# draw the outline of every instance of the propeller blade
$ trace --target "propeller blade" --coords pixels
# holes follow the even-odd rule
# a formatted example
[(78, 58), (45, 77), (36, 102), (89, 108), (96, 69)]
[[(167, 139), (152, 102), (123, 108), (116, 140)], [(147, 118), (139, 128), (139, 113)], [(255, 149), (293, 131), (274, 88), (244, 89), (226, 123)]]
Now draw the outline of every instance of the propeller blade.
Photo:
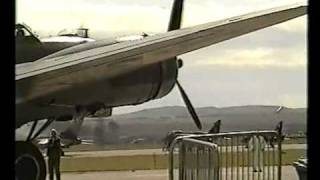
[(182, 19), (183, 5), (183, 1), (185, 0), (174, 0), (173, 6), (172, 7), (170, 19), (169, 23), (168, 30), (169, 31), (180, 29)]
[[(180, 29), (182, 20), (183, 6), (183, 4), (184, 0), (174, 0), (173, 6), (172, 7), (170, 19), (168, 27), (168, 31), (170, 31)], [(176, 80), (178, 87), (184, 101), (189, 112), (197, 127), (201, 130), (202, 128), (202, 126), (200, 121), (198, 117), (192, 104), (187, 95), (178, 81), (179, 80)], [(177, 61), (179, 69), (180, 68), (182, 67), (182, 60), (178, 59)]]
[(187, 108), (191, 116), (199, 130), (203, 129), (202, 128), (202, 126), (199, 118), (196, 113), (196, 112), (187, 95), (184, 90), (180, 84), (178, 80), (176, 80), (176, 82), (178, 86), (178, 88), (186, 105)]

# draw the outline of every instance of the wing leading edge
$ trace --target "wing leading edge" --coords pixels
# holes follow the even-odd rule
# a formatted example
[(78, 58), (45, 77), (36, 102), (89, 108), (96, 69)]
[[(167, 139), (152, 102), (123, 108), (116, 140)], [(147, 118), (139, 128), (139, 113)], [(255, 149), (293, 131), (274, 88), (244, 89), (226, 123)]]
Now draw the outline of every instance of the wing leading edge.
[(44, 61), (36, 61), (32, 63), (16, 65), (16, 83), (24, 84), (32, 82), (33, 86), (32, 91), (24, 100), (37, 97), (42, 96), (53, 91), (61, 90), (63, 88), (68, 88), (69, 85), (109, 78), (135, 70), (149, 64), (155, 63), (195, 50), (208, 46), (264, 28), (307, 14), (307, 6), (304, 4), (293, 4), (295, 5), (284, 6), (256, 12), (243, 15), (218, 21), (181, 29), (148, 37), (141, 40), (125, 42), (107, 46), (92, 49), (85, 51), (59, 57), (48, 59)]

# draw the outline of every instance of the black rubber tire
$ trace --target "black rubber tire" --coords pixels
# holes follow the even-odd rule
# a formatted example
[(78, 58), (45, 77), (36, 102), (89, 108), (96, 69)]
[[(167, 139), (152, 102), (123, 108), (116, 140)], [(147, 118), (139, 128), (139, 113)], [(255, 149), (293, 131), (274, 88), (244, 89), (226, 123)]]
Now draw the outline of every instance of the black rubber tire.
[(37, 147), (33, 144), (30, 142), (20, 141), (16, 141), (15, 143), (16, 148), (15, 163), (15, 180), (45, 180), (46, 176), (46, 166), (45, 161), (41, 153)]

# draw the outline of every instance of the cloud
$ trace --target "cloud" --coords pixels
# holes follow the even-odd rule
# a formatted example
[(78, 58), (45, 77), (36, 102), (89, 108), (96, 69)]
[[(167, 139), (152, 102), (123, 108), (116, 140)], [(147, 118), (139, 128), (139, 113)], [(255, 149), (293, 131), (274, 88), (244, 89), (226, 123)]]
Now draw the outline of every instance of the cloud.
[(77, 28), (81, 25), (83, 25), (90, 28), (93, 34), (97, 31), (113, 32), (122, 31), (138, 32), (145, 31), (163, 31), (167, 28), (166, 24), (169, 19), (169, 11), (156, 5), (148, 6), (136, 4), (118, 4), (107, 1), (102, 4), (96, 4), (88, 2), (78, 1), (72, 0), (68, 1), (58, 0), (54, 1), (46, 0), (19, 0), (17, 3), (17, 21), (26, 23), (34, 29), (42, 34), (56, 32), (66, 28), (68, 29)]
[[(306, 107), (307, 81), (307, 70), (303, 68), (270, 67), (262, 68), (238, 68), (214, 66), (199, 67), (190, 65), (192, 66), (186, 66), (180, 69), (178, 79), (183, 86), (189, 97), (195, 107), (212, 106), (222, 107), (248, 105), (281, 105), (293, 108), (302, 107)], [(169, 94), (161, 99), (156, 100), (137, 106), (131, 106), (119, 108), (116, 108), (114, 112), (119, 113), (131, 112), (147, 108), (178, 105), (184, 106), (181, 96), (176, 87)]]
[[(307, 16), (299, 18), (230, 40), (222, 42), (212, 46), (188, 53), (180, 57), (184, 60), (184, 67), (180, 70), (179, 77), (195, 106), (227, 106), (251, 104), (279, 104), (291, 107), (302, 107), (306, 105), (306, 90), (307, 38), (306, 34), (307, 28)], [(142, 0), (138, 1), (122, 0), (115, 1), (107, 0), (54, 0), (16, 0), (17, 10), (17, 22), (25, 22), (42, 36), (54, 35), (62, 29), (75, 29), (82, 25), (90, 28), (90, 35), (95, 38), (103, 38), (124, 33), (152, 32), (157, 33), (166, 31), (173, 0)], [(228, 0), (221, 1), (203, 0), (200, 4), (198, 0), (186, 0), (183, 18), (183, 27), (214, 21), (255, 11), (286, 4), (291, 4), (293, 0), (246, 0), (242, 1)], [(169, 95), (159, 100), (153, 101), (139, 106), (124, 108), (132, 111), (139, 109), (169, 105), (184, 105), (178, 92), (175, 88)]]
[(306, 60), (307, 54), (306, 56), (306, 51), (297, 51), (293, 53), (293, 49), (284, 49), (262, 48), (258, 48), (254, 49), (245, 49), (241, 50), (235, 49), (228, 49), (213, 58), (211, 55), (203, 59), (191, 62), (197, 66), (205, 66), (209, 65), (216, 66), (228, 66), (240, 68), (251, 66), (257, 68), (273, 67), (277, 66), (291, 68), (306, 68), (307, 61)]
[[(63, 29), (73, 29), (83, 25), (91, 29), (91, 34), (95, 35), (96, 32), (103, 31), (107, 33), (112, 32), (162, 32), (166, 31), (167, 26), (169, 19), (172, 4), (171, 0), (140, 1), (135, 3), (126, 0), (114, 1), (105, 0), (101, 1), (71, 0), (66, 1), (62, 0), (17, 0), (17, 21), (26, 23), (43, 36), (55, 33)], [(285, 0), (273, 1), (269, 3), (265, 0), (261, 0), (256, 3), (252, 2), (244, 3), (240, 3), (236, 1), (222, 1), (220, 2), (205, 0), (200, 3), (194, 0), (185, 1), (185, 5), (183, 17), (183, 27), (205, 23), (222, 19), (254, 11), (285, 4), (290, 1)], [(282, 25), (281, 29), (290, 29), (291, 25)], [(301, 27), (305, 20), (302, 20), (297, 26)]]
[(304, 95), (298, 94), (282, 94), (284, 95), (280, 95), (278, 99), (278, 103), (276, 103), (283, 106), (294, 107), (307, 107), (307, 100)]

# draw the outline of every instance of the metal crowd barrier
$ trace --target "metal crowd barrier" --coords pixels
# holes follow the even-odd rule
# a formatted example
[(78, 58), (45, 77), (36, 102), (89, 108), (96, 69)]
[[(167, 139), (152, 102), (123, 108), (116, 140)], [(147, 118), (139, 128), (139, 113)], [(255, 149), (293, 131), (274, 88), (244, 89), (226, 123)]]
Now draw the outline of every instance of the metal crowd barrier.
[(215, 180), (219, 177), (218, 173), (219, 173), (218, 163), (219, 165), (218, 147), (216, 144), (191, 138), (184, 137), (180, 138), (177, 138), (174, 143), (171, 150), (169, 155), (170, 163), (171, 168), (168, 169), (170, 170), (169, 175), (172, 180), (174, 176), (173, 168), (174, 170), (174, 149), (175, 145), (179, 145), (178, 152), (178, 159), (179, 163), (177, 168), (179, 169), (178, 174), (179, 180), (194, 180), (192, 179), (207, 180), (212, 179), (213, 176)]
[(235, 132), (211, 134), (187, 134), (181, 133), (170, 143), (169, 152), (169, 180), (179, 179), (180, 180), (205, 180), (209, 179), (214, 180), (281, 180), (281, 148), (282, 136), (281, 131), (274, 130), (257, 131)]

